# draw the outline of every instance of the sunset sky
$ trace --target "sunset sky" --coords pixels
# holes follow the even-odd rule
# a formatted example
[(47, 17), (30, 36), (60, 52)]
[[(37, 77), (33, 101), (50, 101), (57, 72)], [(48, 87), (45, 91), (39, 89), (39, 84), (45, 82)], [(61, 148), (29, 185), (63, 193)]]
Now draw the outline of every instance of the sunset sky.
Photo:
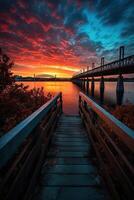
[(133, 25), (134, 21), (134, 0), (0, 0), (0, 47), (14, 60), (15, 64), (13, 71), (16, 75), (33, 76), (33, 74), (40, 75), (47, 75), (45, 74), (56, 75), (58, 77), (69, 77), (81, 69), (91, 65), (92, 61), (99, 65), (101, 56), (104, 56), (108, 62), (118, 58), (118, 47), (123, 44), (126, 48), (126, 56), (132, 54), (134, 50), (134, 35), (133, 33), (134, 29)]

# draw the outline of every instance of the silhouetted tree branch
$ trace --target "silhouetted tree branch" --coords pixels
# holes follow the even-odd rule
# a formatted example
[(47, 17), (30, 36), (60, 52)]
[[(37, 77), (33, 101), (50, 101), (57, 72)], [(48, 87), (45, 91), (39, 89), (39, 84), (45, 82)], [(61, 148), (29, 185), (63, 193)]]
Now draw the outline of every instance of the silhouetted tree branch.
[(11, 85), (14, 81), (14, 78), (11, 72), (11, 68), (12, 68), (14, 64), (6, 54), (3, 54), (1, 47), (0, 50), (0, 91), (1, 91), (6, 88), (7, 85)]

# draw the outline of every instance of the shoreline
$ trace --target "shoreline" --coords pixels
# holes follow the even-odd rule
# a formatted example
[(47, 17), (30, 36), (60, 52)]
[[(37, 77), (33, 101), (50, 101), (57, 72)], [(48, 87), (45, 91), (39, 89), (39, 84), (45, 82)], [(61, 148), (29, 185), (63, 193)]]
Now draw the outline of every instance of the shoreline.
[[(28, 77), (24, 77), (22, 78), (15, 78), (15, 81), (18, 82), (72, 82), (72, 78), (55, 78), (57, 79), (53, 78), (36, 78)], [(117, 82), (118, 78), (104, 78), (104, 81), (107, 82)], [(123, 78), (124, 82), (134, 82), (134, 78), (124, 78), (124, 80)], [(100, 78), (96, 78), (94, 79), (95, 81), (96, 82), (100, 81)], [(91, 81), (90, 77), (88, 80)]]

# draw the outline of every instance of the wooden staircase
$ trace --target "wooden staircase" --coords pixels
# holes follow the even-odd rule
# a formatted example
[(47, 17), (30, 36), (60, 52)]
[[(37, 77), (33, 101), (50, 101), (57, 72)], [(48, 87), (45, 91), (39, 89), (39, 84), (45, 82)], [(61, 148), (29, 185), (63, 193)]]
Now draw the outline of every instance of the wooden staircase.
[(91, 154), (91, 147), (84, 127), (81, 118), (78, 116), (67, 116), (63, 114), (60, 118), (53, 136), (47, 155), (47, 157), (41, 171), (41, 175), (36, 193), (34, 196), (34, 200), (71, 200), (75, 198), (78, 200), (97, 200), (108, 199), (107, 194), (101, 181), (100, 177), (96, 168), (93, 164), (91, 157), (93, 157)]

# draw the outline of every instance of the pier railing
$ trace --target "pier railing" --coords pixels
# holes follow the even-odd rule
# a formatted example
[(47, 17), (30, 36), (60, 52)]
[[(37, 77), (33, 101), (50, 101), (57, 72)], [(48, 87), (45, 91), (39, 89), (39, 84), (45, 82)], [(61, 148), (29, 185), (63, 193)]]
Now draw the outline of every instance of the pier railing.
[(72, 79), (82, 78), (96, 76), (101, 76), (102, 74), (105, 75), (118, 75), (120, 73), (125, 74), (134, 73), (134, 55), (130, 55), (132, 56), (129, 56), (119, 60), (116, 60), (114, 61), (95, 68), (82, 73), (80, 73), (72, 77)]
[(16, 200), (20, 199), (27, 200), (31, 194), (40, 168), (48, 145), (51, 137), (51, 133), (52, 133), (55, 126), (58, 118), (62, 111), (62, 95), (63, 94), (59, 93), (49, 101), (28, 117), (19, 124), (14, 128), (0, 138), (0, 199), (8, 200), (12, 199)]
[(79, 108), (80, 114), (83, 120), (87, 130), (88, 134), (93, 146), (97, 156), (99, 163), (100, 167), (109, 187), (113, 196), (113, 199), (130, 199), (134, 193), (134, 162), (133, 158), (134, 152), (134, 131), (130, 129), (125, 125), (104, 109), (97, 104), (83, 93), (79, 93)]

